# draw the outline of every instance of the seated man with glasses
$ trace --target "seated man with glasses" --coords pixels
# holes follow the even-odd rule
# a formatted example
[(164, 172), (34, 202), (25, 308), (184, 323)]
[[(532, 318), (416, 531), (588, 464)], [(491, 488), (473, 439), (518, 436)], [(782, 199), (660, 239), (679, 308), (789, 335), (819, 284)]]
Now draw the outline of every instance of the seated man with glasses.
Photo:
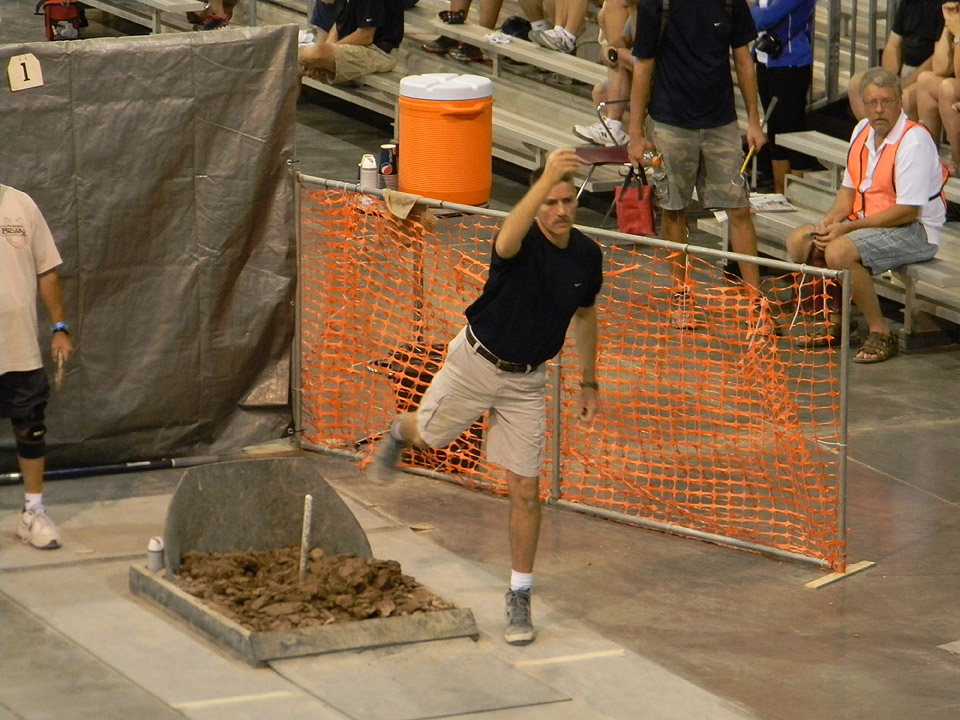
[[(787, 249), (793, 261), (824, 265), (832, 270), (848, 269), (851, 277), (853, 298), (869, 326), (869, 335), (853, 359), (861, 363), (880, 363), (896, 354), (898, 345), (882, 313), (871, 276), (907, 264), (929, 260), (936, 254), (945, 217), (945, 202), (941, 193), (948, 177), (946, 167), (941, 163), (935, 142), (926, 127), (909, 119), (902, 108), (900, 77), (877, 66), (865, 72), (860, 85), (860, 97), (867, 115), (854, 129), (842, 186), (832, 207), (817, 226), (805, 225), (796, 229), (787, 240)], [(840, 320), (835, 311), (830, 319), (831, 325)]]

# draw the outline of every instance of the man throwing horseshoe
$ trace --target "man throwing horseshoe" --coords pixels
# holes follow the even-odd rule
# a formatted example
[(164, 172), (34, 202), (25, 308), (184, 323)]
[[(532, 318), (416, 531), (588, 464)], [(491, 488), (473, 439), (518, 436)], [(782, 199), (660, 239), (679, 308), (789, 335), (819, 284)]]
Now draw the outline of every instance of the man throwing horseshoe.
[(546, 363), (561, 350), (571, 320), (575, 319), (575, 342), (580, 364), (580, 420), (590, 422), (597, 411), (597, 316), (594, 302), (602, 284), (602, 251), (598, 245), (573, 227), (577, 203), (572, 174), (580, 164), (572, 148), (552, 151), (542, 169), (534, 172), (529, 190), (506, 218), (494, 240), (488, 277), (480, 297), (465, 310), (467, 326), (451, 341), (445, 363), (434, 378), (416, 411), (397, 417), (374, 458), (373, 472), (379, 480), (391, 476), (405, 445), (445, 448), (484, 413), (490, 414), (486, 441), (488, 460), (504, 467), (511, 505), (509, 531), (512, 570), (509, 590), (506, 594), (506, 643), (524, 646), (535, 639), (530, 607), (534, 560), (540, 532), (539, 475), (545, 440), (546, 410), (545, 403)]

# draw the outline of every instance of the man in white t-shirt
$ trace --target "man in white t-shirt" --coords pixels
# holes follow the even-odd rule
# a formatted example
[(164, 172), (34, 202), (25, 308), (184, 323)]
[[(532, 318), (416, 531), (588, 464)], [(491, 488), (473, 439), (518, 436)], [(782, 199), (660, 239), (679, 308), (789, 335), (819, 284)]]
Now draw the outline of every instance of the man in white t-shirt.
[(818, 225), (807, 225), (797, 228), (787, 240), (787, 250), (795, 262), (821, 263), (830, 269), (849, 269), (854, 300), (869, 326), (868, 337), (853, 359), (861, 363), (880, 363), (896, 354), (898, 345), (881, 311), (871, 276), (907, 264), (930, 260), (937, 252), (941, 228), (945, 220), (945, 204), (941, 192), (947, 179), (947, 170), (941, 162), (933, 139), (926, 127), (908, 119), (902, 108), (900, 78), (887, 70), (879, 67), (865, 71), (859, 92), (868, 115), (854, 129), (843, 182), (834, 204)]
[(26, 193), (0, 184), (0, 416), (11, 419), (16, 440), (18, 463), (25, 487), (25, 505), (20, 515), (17, 534), (22, 541), (40, 549), (54, 549), (60, 547), (59, 531), (44, 510), (42, 492), (46, 445), (45, 409), (49, 396), (49, 386), (38, 343), (37, 296), (42, 300), (52, 325), (51, 354), (58, 363), (66, 362), (74, 352), (64, 314), (60, 282), (56, 270), (61, 260), (50, 231), (37, 206)]

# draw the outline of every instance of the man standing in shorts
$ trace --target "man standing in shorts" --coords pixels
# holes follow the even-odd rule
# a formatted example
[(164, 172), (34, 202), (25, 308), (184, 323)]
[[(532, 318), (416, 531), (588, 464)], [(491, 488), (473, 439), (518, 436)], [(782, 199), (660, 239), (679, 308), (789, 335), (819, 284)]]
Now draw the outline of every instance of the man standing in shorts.
[(59, 531), (45, 512), (42, 495), (45, 451), (45, 409), (49, 395), (49, 386), (38, 343), (37, 295), (42, 300), (52, 325), (51, 352), (55, 360), (66, 362), (73, 351), (64, 314), (59, 278), (55, 270), (62, 262), (47, 225), (36, 205), (27, 194), (0, 184), (0, 415), (11, 420), (16, 441), (18, 464), (25, 486), (25, 505), (19, 519), (17, 534), (22, 541), (41, 549), (54, 549), (60, 547)]
[[(404, 32), (403, 5), (396, 0), (318, 0), (331, 7), (319, 8), (333, 14), (334, 22), (326, 36), (318, 35), (317, 42), (299, 50), (300, 73), (329, 84), (346, 84), (371, 73), (391, 71), (397, 63), (397, 49), (402, 41)], [(319, 11), (315, 17), (322, 17)]]
[(930, 132), (922, 124), (909, 120), (903, 109), (900, 77), (878, 66), (866, 71), (861, 81), (860, 98), (868, 116), (854, 128), (842, 186), (832, 207), (817, 226), (805, 225), (796, 229), (787, 239), (787, 250), (794, 262), (808, 262), (811, 252), (819, 253), (828, 268), (849, 270), (854, 299), (869, 326), (869, 335), (853, 359), (861, 363), (880, 363), (896, 354), (899, 346), (882, 313), (871, 276), (906, 264), (930, 260), (937, 252), (941, 229), (945, 221), (945, 203), (941, 193), (948, 176)]
[(451, 341), (446, 360), (428, 388), (417, 411), (398, 416), (374, 458), (373, 472), (382, 480), (392, 475), (404, 445), (445, 448), (484, 413), (490, 413), (486, 443), (488, 460), (504, 467), (511, 505), (509, 531), (512, 572), (506, 599), (506, 643), (525, 646), (535, 638), (529, 607), (540, 524), (539, 473), (544, 446), (546, 362), (560, 352), (571, 320), (575, 318), (575, 342), (580, 365), (580, 419), (589, 423), (597, 411), (597, 317), (594, 302), (602, 284), (602, 252), (598, 245), (573, 227), (577, 203), (571, 174), (580, 164), (570, 148), (552, 151), (542, 169), (533, 173), (530, 189), (505, 219), (493, 243), (489, 274), (480, 297), (464, 311), (469, 324)]
[[(662, 213), (663, 238), (671, 242), (685, 243), (687, 239), (686, 216), (695, 185), (702, 204), (708, 208), (725, 210), (729, 219), (732, 251), (757, 256), (756, 236), (750, 213), (749, 189), (740, 172), (744, 158), (733, 93), (733, 85), (729, 67), (731, 47), (738, 84), (748, 116), (747, 144), (757, 150), (765, 143), (758, 106), (756, 77), (750, 47), (757, 34), (746, 0), (641, 0), (638, 10), (633, 49), (635, 64), (631, 88), (629, 157), (638, 166), (645, 151), (655, 148), (662, 156), (666, 178), (658, 184), (657, 193)], [(741, 263), (741, 276), (749, 291), (759, 292), (759, 267), (752, 263)], [(683, 300), (685, 268), (678, 263), (673, 270), (679, 299)], [(648, 111), (651, 119), (652, 143), (647, 140), (645, 125)]]

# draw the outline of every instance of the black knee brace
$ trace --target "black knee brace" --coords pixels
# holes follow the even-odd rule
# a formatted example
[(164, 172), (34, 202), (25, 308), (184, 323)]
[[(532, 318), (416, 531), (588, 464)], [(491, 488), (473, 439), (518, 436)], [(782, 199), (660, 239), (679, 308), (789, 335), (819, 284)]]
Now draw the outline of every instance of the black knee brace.
[(18, 455), (26, 459), (37, 459), (45, 457), (46, 445), (45, 440), (46, 428), (42, 417), (38, 419), (34, 418), (14, 419), (12, 422)]

